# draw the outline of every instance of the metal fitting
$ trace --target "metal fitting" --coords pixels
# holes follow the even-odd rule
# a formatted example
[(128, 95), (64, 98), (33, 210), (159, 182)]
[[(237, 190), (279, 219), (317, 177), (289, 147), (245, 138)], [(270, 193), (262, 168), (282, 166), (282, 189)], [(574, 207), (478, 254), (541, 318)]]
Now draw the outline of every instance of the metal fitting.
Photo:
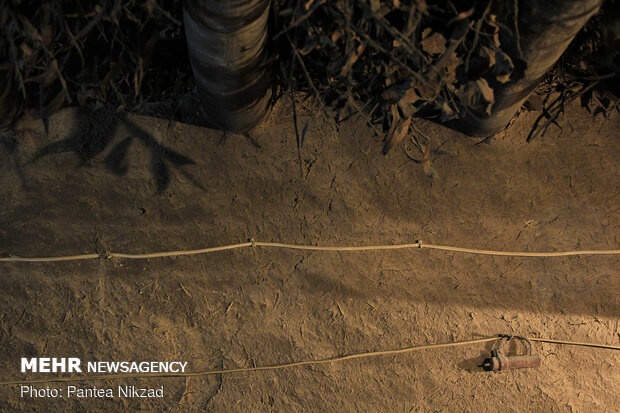
[[(492, 350), (491, 357), (484, 360), (481, 366), (485, 371), (499, 371), (520, 368), (536, 368), (540, 366), (542, 362), (541, 356), (532, 354), (532, 345), (531, 341), (524, 337), (516, 336), (503, 336), (498, 345), (497, 349)], [(527, 342), (529, 346), (529, 354), (523, 355), (507, 356), (504, 354), (503, 347), (504, 343), (508, 343), (513, 337)]]

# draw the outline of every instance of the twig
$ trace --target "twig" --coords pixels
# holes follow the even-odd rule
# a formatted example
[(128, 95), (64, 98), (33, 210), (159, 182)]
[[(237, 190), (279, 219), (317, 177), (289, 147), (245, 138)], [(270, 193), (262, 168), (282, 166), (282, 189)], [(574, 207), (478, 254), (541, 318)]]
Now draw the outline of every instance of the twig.
[(293, 117), (294, 129), (296, 137), (297, 149), (297, 154), (300, 173), (300, 177), (304, 178), (303, 177), (303, 171), (301, 155), (301, 139), (298, 128), (298, 123), (296, 111), (296, 106), (294, 96), (292, 89), (289, 90), (290, 96), (293, 112)]
[(469, 65), (471, 56), (473, 52), (476, 48), (479, 40), (479, 34), (481, 27), (487, 16), (490, 11), (493, 1), (494, 0), (489, 0), (485, 9), (481, 17), (476, 24), (474, 37), (473, 41), (472, 46), (468, 52), (466, 59), (465, 64), (466, 71), (469, 71)]
[(395, 56), (373, 40), (354, 25), (351, 25), (350, 30), (366, 40), (370, 46), (379, 52), (386, 54), (391, 60), (405, 70), (414, 78), (420, 82), (424, 83), (428, 80), (419, 73), (415, 71), (408, 65), (403, 62)]
[[(562, 95), (555, 99), (551, 105), (550, 111), (546, 111), (538, 118), (525, 141), (529, 142), (539, 135), (544, 135), (547, 129), (551, 124), (555, 123), (559, 115), (563, 112), (563, 108), (565, 104), (570, 102), (581, 96), (596, 86), (601, 80), (597, 80), (573, 95), (566, 97)], [(547, 114), (548, 119), (541, 128), (537, 128), (538, 121)], [(551, 111), (555, 112), (552, 114), (549, 112)]]
[(94, 28), (97, 23), (102, 19), (107, 8), (107, 2), (105, 2), (101, 7), (99, 11), (92, 20), (89, 21), (79, 33), (75, 35), (75, 42), (83, 37)]
[(301, 155), (301, 140), (298, 127), (298, 123), (296, 110), (296, 106), (293, 89), (293, 76), (296, 59), (292, 59), (289, 74), (288, 85), (289, 93), (291, 101), (293, 114), (293, 119), (294, 129), (296, 137), (297, 151), (297, 155), (300, 175), (303, 179), (303, 171)]
[(519, 10), (518, 0), (514, 0), (514, 15), (513, 17), (515, 30), (516, 38), (516, 45), (519, 55), (519, 56), (523, 61), (523, 54), (520, 43), (520, 36), (518, 20)]
[(349, 96), (348, 102), (355, 108), (366, 121), (368, 125), (374, 129), (374, 130), (378, 137), (384, 134), (375, 127), (377, 126), (375, 126), (364, 112), (356, 103), (352, 96)]
[(178, 26), (182, 26), (182, 22), (172, 16), (170, 13), (160, 6), (156, 0), (149, 0), (149, 4), (153, 5), (161, 14), (167, 18), (176, 25)]
[(408, 53), (412, 54), (416, 54), (421, 57), (422, 60), (428, 63), (428, 59), (427, 56), (420, 52), (420, 50), (413, 45), (401, 32), (395, 29), (392, 25), (385, 21), (383, 17), (379, 16), (372, 12), (371, 8), (366, 4), (360, 0), (357, 0), (358, 5), (359, 4), (368, 11), (369, 11), (374, 20), (390, 34), (394, 38), (401, 42), (406, 49)]
[(274, 36), (273, 35), (272, 41), (277, 39), (284, 34), (295, 28), (304, 21), (311, 16), (314, 12), (316, 10), (325, 3), (325, 0), (321, 0), (314, 4), (310, 9), (310, 10), (293, 22), (288, 26), (279, 32)]
[(307, 80), (309, 85), (313, 91), (316, 98), (319, 104), (320, 109), (325, 113), (325, 109), (319, 91), (312, 80), (303, 60), (297, 49), (290, 38), (289, 34), (286, 34), (288, 40), (290, 44), (294, 54), (298, 61)]

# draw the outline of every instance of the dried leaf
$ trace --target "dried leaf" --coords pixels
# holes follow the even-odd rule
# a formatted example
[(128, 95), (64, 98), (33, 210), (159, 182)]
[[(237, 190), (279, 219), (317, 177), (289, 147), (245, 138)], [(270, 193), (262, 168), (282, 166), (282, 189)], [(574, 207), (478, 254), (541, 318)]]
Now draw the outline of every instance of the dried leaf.
[(398, 104), (398, 106), (400, 110), (403, 114), (403, 116), (408, 117), (412, 117), (415, 113), (415, 109), (413, 105), (405, 102), (401, 99), (401, 100)]
[(496, 62), (495, 55), (496, 55), (495, 51), (494, 51), (489, 48), (485, 46), (480, 47), (480, 51), (479, 55), (487, 61), (489, 62), (488, 67), (490, 68), (494, 66)]
[(406, 91), (405, 95), (401, 98), (400, 102), (407, 103), (413, 103), (421, 99), (421, 97), (417, 92), (415, 88), (411, 87)]
[(361, 43), (356, 49), (349, 57), (346, 62), (342, 67), (340, 71), (340, 76), (344, 75), (350, 70), (353, 65), (359, 58), (363, 53), (365, 49), (366, 45), (365, 43)]
[(389, 130), (386, 136), (390, 136), (393, 134), (396, 127), (400, 118), (400, 115), (398, 111), (397, 105), (391, 105), (390, 110), (390, 112), (392, 116), (391, 125)]
[(411, 117), (399, 120), (398, 124), (391, 134), (387, 136), (385, 142), (383, 150), (383, 154), (385, 155), (395, 146), (402, 141), (408, 132), (411, 121)]
[(446, 49), (446, 39), (441, 33), (435, 32), (422, 40), (420, 43), (423, 50), (428, 53), (433, 54), (439, 55), (444, 53)]
[(22, 42), (20, 45), (20, 49), (22, 53), (23, 58), (26, 60), (32, 56), (33, 52), (31, 48), (26, 42)]
[(510, 81), (510, 74), (506, 74), (502, 75), (498, 75), (496, 76), (496, 80), (497, 80), (501, 83), (508, 83), (506, 82)]
[(491, 113), (491, 109), (494, 102), (494, 93), (492, 88), (488, 84), (486, 80), (482, 78), (469, 83), (459, 91), (459, 96), (462, 103), (477, 112), (489, 114)]
[(411, 82), (407, 81), (394, 85), (390, 86), (381, 94), (382, 100), (392, 103), (397, 103), (406, 95), (407, 91), (411, 89)]
[(479, 79), (475, 81), (484, 99), (491, 104), (494, 103), (494, 96), (493, 89), (489, 86), (487, 81), (484, 79)]
[(439, 109), (440, 109), (441, 113), (440, 118), (442, 122), (446, 122), (456, 118), (456, 114), (454, 111), (446, 101), (442, 102)]
[(514, 69), (514, 65), (511, 59), (507, 54), (500, 50), (495, 52), (495, 63), (492, 68), (492, 71), (496, 78), (499, 82), (504, 83), (508, 82), (512, 73)]

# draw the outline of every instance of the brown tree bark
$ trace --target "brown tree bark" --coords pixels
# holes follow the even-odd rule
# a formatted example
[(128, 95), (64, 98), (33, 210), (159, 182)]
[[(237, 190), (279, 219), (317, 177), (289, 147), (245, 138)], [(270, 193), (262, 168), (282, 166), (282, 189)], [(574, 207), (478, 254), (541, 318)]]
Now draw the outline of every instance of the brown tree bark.
[[(455, 124), (455, 128), (469, 134), (479, 136), (488, 136), (498, 132), (506, 126), (545, 74), (557, 61), (578, 32), (593, 14), (597, 12), (602, 0), (518, 0), (518, 35), (514, 33), (501, 43), (508, 47), (508, 53), (512, 56), (521, 59), (526, 65), (520, 76), (494, 89), (495, 102), (490, 115), (468, 112)], [(505, 22), (506, 26), (510, 26), (510, 22)]]
[(267, 21), (270, 4), (270, 0), (186, 0), (184, 4), (184, 23), (191, 65), (197, 87), (205, 102), (205, 111), (210, 121), (214, 126), (224, 130), (236, 132), (245, 132), (257, 124), (265, 114), (270, 97), (268, 68), (266, 62)]

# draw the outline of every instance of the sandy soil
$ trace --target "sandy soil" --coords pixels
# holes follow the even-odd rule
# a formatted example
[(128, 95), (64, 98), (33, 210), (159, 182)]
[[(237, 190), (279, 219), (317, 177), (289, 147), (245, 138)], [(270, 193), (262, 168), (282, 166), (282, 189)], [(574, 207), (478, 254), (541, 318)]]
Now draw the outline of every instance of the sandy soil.
[[(438, 177), (431, 181), (399, 146), (385, 158), (360, 119), (350, 119), (337, 130), (304, 112), (299, 119), (308, 126), (301, 153), (301, 177), (289, 107), (277, 107), (266, 128), (252, 135), (260, 149), (243, 137), (159, 119), (128, 115), (124, 120), (105, 112), (90, 118), (73, 108), (53, 116), (47, 138), (39, 121), (24, 120), (14, 135), (4, 135), (0, 153), (0, 255), (47, 256), (99, 252), (150, 252), (244, 242), (249, 238), (300, 243), (357, 244), (425, 242), (480, 248), (529, 251), (620, 248), (620, 150), (618, 117), (604, 123), (572, 107), (562, 127), (528, 145), (524, 140), (537, 113), (525, 113), (490, 144), (475, 145), (472, 139), (427, 121), (418, 126), (448, 153), (433, 161)], [(513, 258), (475, 256), (425, 250), (344, 253), (277, 250), (254, 248), (199, 256), (132, 261), (104, 260), (46, 264), (0, 263), (0, 381), (26, 377), (18, 372), (20, 356), (71, 356), (89, 360), (184, 360), (192, 370), (254, 366), (508, 333), (619, 345), (620, 341), (620, 276), (617, 257)], [(21, 399), (17, 386), (0, 387), (0, 405), (4, 411), (111, 411), (137, 408), (152, 411), (469, 411), (615, 412), (620, 410), (620, 354), (614, 351), (540, 344), (534, 346), (544, 360), (541, 368), (488, 374), (477, 367), (492, 345), (479, 345), (267, 372), (191, 378), (125, 380), (121, 383), (165, 388), (164, 399)], [(119, 382), (95, 382), (98, 387), (115, 386)]]

